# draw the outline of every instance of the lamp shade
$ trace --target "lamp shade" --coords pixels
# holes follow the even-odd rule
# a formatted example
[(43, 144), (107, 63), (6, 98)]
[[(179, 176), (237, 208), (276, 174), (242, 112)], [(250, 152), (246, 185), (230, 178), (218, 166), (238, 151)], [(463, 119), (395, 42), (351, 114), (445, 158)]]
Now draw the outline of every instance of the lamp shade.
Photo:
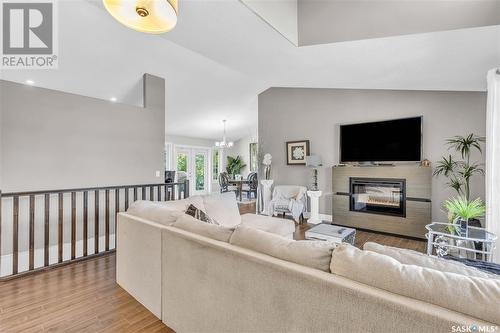
[(178, 7), (177, 0), (102, 0), (106, 9), (117, 21), (130, 28), (142, 32), (156, 34), (167, 32), (173, 29), (177, 22)]
[(322, 163), (321, 156), (317, 155), (309, 155), (311, 156), (306, 156), (305, 160), (306, 162), (306, 166), (313, 167), (317, 167), (322, 165)]

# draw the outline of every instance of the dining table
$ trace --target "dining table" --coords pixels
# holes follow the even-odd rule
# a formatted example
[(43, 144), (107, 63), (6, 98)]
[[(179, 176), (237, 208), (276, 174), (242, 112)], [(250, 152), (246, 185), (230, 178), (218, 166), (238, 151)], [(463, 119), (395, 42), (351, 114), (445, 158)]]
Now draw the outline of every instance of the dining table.
[(229, 179), (228, 182), (229, 185), (237, 186), (238, 188), (239, 197), (239, 201), (242, 201), (242, 193), (243, 185), (245, 184), (249, 184), (250, 182), (249, 180), (245, 179)]

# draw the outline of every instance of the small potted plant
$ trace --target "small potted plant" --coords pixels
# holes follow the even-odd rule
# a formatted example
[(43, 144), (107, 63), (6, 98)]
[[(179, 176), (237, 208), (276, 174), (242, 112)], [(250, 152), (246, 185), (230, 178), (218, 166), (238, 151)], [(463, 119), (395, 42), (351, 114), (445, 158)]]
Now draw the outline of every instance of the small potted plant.
[(486, 208), (483, 202), (479, 197), (474, 200), (468, 200), (465, 196), (460, 196), (445, 201), (444, 207), (448, 213), (449, 222), (453, 224), (459, 228), (460, 234), (462, 236), (468, 237), (468, 231), (469, 221), (475, 219), (479, 219), (485, 215)]

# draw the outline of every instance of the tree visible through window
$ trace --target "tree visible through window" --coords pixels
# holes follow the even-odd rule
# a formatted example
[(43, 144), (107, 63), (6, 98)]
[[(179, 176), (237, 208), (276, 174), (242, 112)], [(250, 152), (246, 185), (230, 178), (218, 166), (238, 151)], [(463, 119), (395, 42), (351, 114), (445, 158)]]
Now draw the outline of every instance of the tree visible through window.
[(177, 171), (180, 171), (187, 172), (187, 155), (183, 153), (179, 153), (177, 156)]
[(219, 162), (219, 150), (214, 150), (212, 156), (212, 179), (214, 180), (218, 180), (219, 170), (220, 169)]
[(203, 154), (197, 154), (195, 157), (195, 163), (196, 183), (196, 191), (200, 191), (205, 189), (205, 155)]

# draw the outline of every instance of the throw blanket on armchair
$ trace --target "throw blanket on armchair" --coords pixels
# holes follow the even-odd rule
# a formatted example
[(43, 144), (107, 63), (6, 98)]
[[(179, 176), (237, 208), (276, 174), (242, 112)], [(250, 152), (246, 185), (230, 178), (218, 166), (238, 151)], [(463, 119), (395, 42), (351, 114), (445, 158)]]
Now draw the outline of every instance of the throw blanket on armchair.
[(274, 187), (273, 194), (270, 204), (270, 211), (275, 215), (279, 212), (289, 212), (292, 216), (295, 221), (299, 221), (300, 215), (304, 212), (306, 205), (306, 194), (307, 188), (302, 186), (284, 185)]

